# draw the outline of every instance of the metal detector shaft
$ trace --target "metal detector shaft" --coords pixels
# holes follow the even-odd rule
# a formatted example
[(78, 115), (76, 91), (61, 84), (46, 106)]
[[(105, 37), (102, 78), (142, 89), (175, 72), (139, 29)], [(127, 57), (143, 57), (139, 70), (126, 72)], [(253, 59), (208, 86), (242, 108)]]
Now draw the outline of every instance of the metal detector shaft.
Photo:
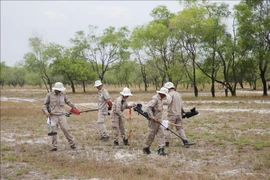
[(89, 112), (94, 111), (98, 111), (100, 109), (92, 109), (88, 110), (80, 111), (80, 113)]
[(185, 139), (182, 138), (177, 134), (169, 128), (164, 126), (163, 124), (158, 121), (156, 122), (158, 123), (162, 126), (167, 130), (168, 130), (172, 133), (174, 134), (178, 137), (183, 141)]
[[(141, 108), (143, 106), (141, 104), (137, 104), (137, 105), (134, 109), (134, 111), (136, 111), (140, 114), (144, 116), (146, 119), (150, 121), (151, 120), (152, 120), (148, 115), (148, 113), (143, 111)], [(164, 126), (161, 122), (157, 121), (156, 122), (162, 126), (167, 130), (168, 130), (178, 137), (183, 141), (185, 139), (182, 138), (177, 134), (169, 128)]]
[[(90, 112), (94, 111), (98, 111), (100, 109), (88, 109), (90, 110), (85, 110), (79, 112), (81, 113)], [(70, 117), (70, 116), (72, 113), (71, 112), (67, 112), (65, 115), (66, 117)], [(109, 111), (108, 114), (109, 115), (110, 115)]]

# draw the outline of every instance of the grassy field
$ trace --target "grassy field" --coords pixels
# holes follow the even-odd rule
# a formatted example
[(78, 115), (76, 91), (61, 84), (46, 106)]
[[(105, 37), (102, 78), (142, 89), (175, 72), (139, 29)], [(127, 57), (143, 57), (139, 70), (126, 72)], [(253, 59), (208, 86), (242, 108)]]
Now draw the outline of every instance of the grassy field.
[[(71, 150), (61, 130), (58, 130), (59, 139), (57, 152), (50, 152), (51, 139), (47, 134), (49, 130), (46, 119), (41, 110), (44, 99), (47, 93), (45, 89), (33, 88), (12, 88), (4, 87), (1, 91), (1, 179), (25, 179), (29, 180), (40, 179), (99, 179), (122, 180), (159, 179), (166, 180), (173, 179), (209, 180), (230, 179), (246, 179), (250, 180), (257, 179), (270, 180), (270, 97), (261, 97), (262, 92), (237, 90), (237, 97), (224, 97), (224, 92), (218, 92), (216, 98), (211, 98), (209, 91), (199, 92), (199, 97), (193, 97), (192, 90), (180, 89), (184, 103), (186, 112), (194, 106), (199, 111), (199, 115), (183, 121), (186, 133), (189, 140), (196, 142), (196, 145), (186, 149), (178, 137), (172, 135), (171, 146), (165, 150), (169, 153), (165, 158), (157, 155), (157, 141), (155, 140), (151, 147), (152, 154), (148, 155), (143, 154), (142, 150), (147, 131), (147, 121), (135, 112), (132, 112), (132, 146), (124, 146), (121, 140), (118, 148), (114, 147), (111, 139), (107, 142), (98, 141), (99, 136), (97, 128), (97, 112), (83, 113), (79, 115), (71, 115), (68, 120), (71, 130), (76, 139), (77, 151)], [(74, 103), (82, 110), (86, 108), (96, 108), (97, 93), (95, 88), (88, 87), (87, 93), (82, 93), (78, 88), (78, 93), (72, 94), (67, 86), (67, 93)], [(153, 89), (146, 93), (131, 87), (134, 96), (129, 98), (128, 102), (147, 103), (155, 93)], [(113, 101), (118, 97), (122, 87), (105, 87), (109, 90)], [(109, 116), (105, 122), (112, 138), (112, 130)], [(126, 121), (126, 129), (128, 134), (130, 125)], [(166, 118), (166, 111), (163, 116)], [(67, 106), (67, 111), (71, 108)]]

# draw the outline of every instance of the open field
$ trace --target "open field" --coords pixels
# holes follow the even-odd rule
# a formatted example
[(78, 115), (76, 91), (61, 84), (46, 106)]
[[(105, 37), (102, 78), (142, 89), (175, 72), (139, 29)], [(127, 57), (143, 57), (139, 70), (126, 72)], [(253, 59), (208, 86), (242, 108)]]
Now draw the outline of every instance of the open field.
[[(27, 180), (48, 179), (110, 179), (125, 180), (158, 179), (167, 180), (171, 179), (210, 180), (229, 179), (270, 180), (270, 97), (261, 97), (262, 91), (237, 90), (237, 97), (224, 97), (224, 92), (218, 92), (216, 98), (211, 98), (210, 92), (199, 92), (199, 98), (194, 98), (191, 90), (178, 89), (182, 95), (186, 112), (194, 106), (199, 111), (199, 115), (183, 121), (186, 133), (189, 140), (196, 142), (196, 145), (189, 148), (185, 148), (179, 138), (172, 134), (171, 147), (165, 149), (169, 154), (165, 157), (157, 156), (157, 141), (155, 140), (151, 147), (152, 154), (148, 155), (143, 154), (142, 150), (147, 130), (147, 121), (141, 116), (132, 111), (132, 147), (123, 146), (122, 140), (119, 148), (113, 147), (113, 141), (103, 142), (97, 140), (99, 136), (97, 128), (97, 112), (84, 113), (68, 117), (68, 122), (72, 132), (76, 139), (77, 151), (71, 150), (61, 130), (59, 129), (58, 152), (50, 152), (51, 138), (46, 135), (49, 131), (46, 119), (41, 110), (44, 99), (47, 93), (44, 89), (32, 88), (12, 88), (4, 87), (1, 91), (1, 179), (23, 179)], [(82, 110), (87, 107), (96, 108), (97, 95), (95, 88), (88, 87), (87, 93), (80, 92), (72, 94), (67, 86), (67, 93), (74, 103)], [(154, 89), (147, 93), (131, 88), (133, 95), (127, 101), (145, 104), (155, 94)], [(117, 98), (122, 88), (107, 87), (113, 100)], [(112, 130), (109, 116), (105, 122), (112, 138)], [(129, 125), (126, 121), (126, 129), (128, 135)], [(67, 110), (71, 109), (67, 105)]]

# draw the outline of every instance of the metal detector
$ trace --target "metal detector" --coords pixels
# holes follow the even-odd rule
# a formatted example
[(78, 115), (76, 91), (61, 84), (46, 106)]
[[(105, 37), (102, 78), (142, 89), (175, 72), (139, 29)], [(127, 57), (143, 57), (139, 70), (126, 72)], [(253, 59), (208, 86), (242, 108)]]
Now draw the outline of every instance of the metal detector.
[[(93, 111), (97, 111), (100, 109), (92, 109), (80, 111), (78, 109), (74, 108), (72, 108), (69, 113), (68, 111), (65, 115), (66, 117), (70, 117), (71, 114), (75, 114), (79, 115), (81, 113), (92, 112)], [(108, 112), (108, 115), (110, 115), (110, 112)]]
[[(137, 104), (137, 106), (133, 108), (134, 110), (135, 111), (142, 115), (148, 120), (151, 121), (149, 120), (153, 120), (149, 117), (148, 113), (143, 111), (142, 108), (142, 104)], [(162, 126), (167, 130), (168, 130), (174, 134), (178, 137), (183, 141), (185, 140), (183, 139), (177, 134), (169, 128), (163, 125), (161, 122), (157, 121), (156, 122)]]
[[(55, 124), (52, 120), (51, 122), (51, 118), (49, 117), (48, 116), (47, 123), (49, 125), (50, 131), (48, 134), (48, 136), (52, 136), (57, 135), (57, 132), (53, 131), (52, 130), (52, 126), (55, 126)], [(47, 111), (50, 113), (51, 112), (49, 107), (47, 107)], [(44, 110), (42, 110), (44, 114), (45, 114)]]

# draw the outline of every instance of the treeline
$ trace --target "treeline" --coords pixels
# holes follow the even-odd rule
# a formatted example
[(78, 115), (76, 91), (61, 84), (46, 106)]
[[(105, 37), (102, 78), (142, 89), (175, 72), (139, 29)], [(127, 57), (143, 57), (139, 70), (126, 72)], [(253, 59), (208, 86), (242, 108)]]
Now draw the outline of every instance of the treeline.
[[(177, 85), (181, 83), (194, 88), (194, 97), (199, 95), (198, 85), (210, 84), (212, 97), (215, 97), (215, 88), (217, 84), (225, 89), (226, 97), (229, 92), (232, 96), (236, 96), (236, 88), (239, 84), (242, 88), (244, 83), (249, 83), (251, 89), (256, 89), (259, 83), (263, 90), (262, 95), (267, 97), (267, 81), (270, 77), (270, 71), (268, 67), (270, 60), (270, 2), (262, 0), (243, 0), (230, 11), (227, 3), (215, 3), (203, 1), (189, 0), (183, 10), (177, 13), (171, 13), (166, 6), (159, 6), (152, 10), (151, 15), (153, 20), (146, 24), (138, 26), (130, 31), (127, 27), (118, 28), (112, 27), (105, 28), (102, 33), (98, 33), (98, 27), (90, 25), (88, 32), (78, 31), (70, 40), (72, 46), (68, 47), (53, 43), (45, 44), (41, 37), (33, 37), (28, 40), (32, 52), (25, 53), (24, 60), (13, 67), (7, 67), (3, 61), (1, 65), (1, 85), (22, 86), (26, 84), (33, 85), (45, 86), (49, 92), (56, 81), (60, 81), (71, 86), (73, 93), (77, 83), (84, 87), (95, 80), (100, 79), (108, 84), (123, 84), (128, 87), (133, 84), (143, 85), (142, 89), (146, 92), (149, 84), (153, 84), (159, 89), (166, 81), (170, 81)], [(230, 19), (234, 22), (230, 25), (223, 22)]]

